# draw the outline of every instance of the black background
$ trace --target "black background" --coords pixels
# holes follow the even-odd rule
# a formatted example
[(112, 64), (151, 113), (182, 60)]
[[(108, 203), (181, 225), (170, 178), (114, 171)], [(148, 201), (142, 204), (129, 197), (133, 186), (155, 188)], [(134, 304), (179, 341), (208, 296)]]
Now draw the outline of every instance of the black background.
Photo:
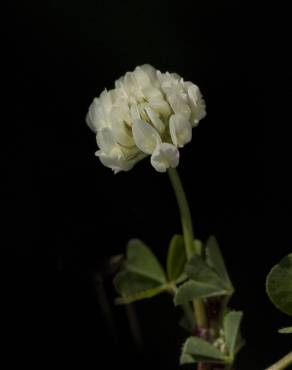
[(162, 71), (172, 71), (199, 85), (207, 103), (207, 116), (193, 132), (193, 141), (181, 151), (180, 172), (193, 214), (196, 236), (204, 241), (210, 233), (217, 236), (237, 291), (231, 303), (233, 307), (244, 311), (243, 334), (247, 342), (238, 359), (238, 369), (262, 369), (291, 348), (291, 338), (276, 333), (279, 327), (291, 324), (291, 320), (273, 307), (265, 295), (264, 282), (269, 269), (291, 250), (290, 138), (288, 132), (290, 121), (291, 74), (289, 67), (289, 34), (284, 17), (285, 11), (275, 6), (268, 15), (267, 6), (256, 9), (255, 4), (237, 1), (102, 1), (94, 0), (78, 1), (60, 0), (15, 2), (10, 4), (4, 33), (4, 60), (7, 64), (3, 71), (8, 83), (4, 94), (8, 101), (9, 117), (2, 124), (10, 133), (8, 142), (2, 135), (4, 154), (1, 159), (3, 224), (1, 255), (4, 288), (2, 292), (4, 350), (11, 366), (17, 361), (37, 368), (79, 365), (83, 368), (107, 368), (111, 366), (153, 366), (176, 369), (179, 352), (185, 333), (175, 326), (178, 315), (168, 297), (161, 296), (147, 302), (137, 304), (145, 345), (144, 355), (137, 356), (127, 325), (124, 309), (113, 305), (114, 292), (109, 278), (105, 284), (119, 333), (117, 343), (111, 338), (97, 302), (94, 275), (111, 255), (123, 253), (126, 242), (132, 237), (138, 237), (146, 241), (163, 261), (171, 235), (180, 232), (180, 223), (174, 198), (167, 176), (154, 171), (146, 159), (129, 172), (116, 175), (101, 165), (94, 155), (96, 148), (95, 138), (84, 122), (89, 103), (106, 87), (111, 88), (116, 79), (137, 65), (149, 63)]

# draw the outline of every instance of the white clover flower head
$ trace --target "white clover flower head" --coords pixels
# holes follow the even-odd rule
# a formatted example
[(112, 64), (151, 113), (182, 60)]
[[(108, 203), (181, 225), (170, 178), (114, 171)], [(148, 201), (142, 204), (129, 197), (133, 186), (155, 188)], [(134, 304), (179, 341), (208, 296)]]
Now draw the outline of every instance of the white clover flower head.
[(205, 104), (198, 87), (190, 82), (185, 82), (179, 75), (167, 72), (162, 73), (150, 65), (143, 65), (135, 68), (134, 72), (128, 72), (115, 82), (115, 88), (109, 91), (104, 90), (99, 97), (94, 99), (90, 106), (86, 119), (87, 124), (96, 134), (96, 138), (99, 149), (96, 154), (104, 165), (110, 168), (116, 173), (130, 170), (135, 164), (146, 156), (151, 155), (151, 164), (159, 172), (165, 172), (169, 167), (176, 168), (179, 162), (179, 149), (192, 140), (192, 128), (198, 125), (199, 121), (206, 116)]

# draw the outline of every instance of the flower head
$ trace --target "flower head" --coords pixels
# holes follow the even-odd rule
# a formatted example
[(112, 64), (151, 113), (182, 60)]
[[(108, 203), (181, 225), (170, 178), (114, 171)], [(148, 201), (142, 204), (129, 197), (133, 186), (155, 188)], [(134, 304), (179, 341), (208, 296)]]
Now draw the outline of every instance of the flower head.
[(133, 72), (128, 72), (115, 82), (115, 88), (109, 91), (104, 90), (99, 97), (94, 99), (90, 106), (86, 119), (87, 124), (96, 134), (96, 138), (99, 149), (96, 154), (104, 165), (110, 168), (116, 173), (120, 171), (129, 171), (138, 161), (151, 154), (151, 164), (158, 172), (165, 172), (168, 167), (175, 168), (179, 162), (179, 149), (192, 140), (192, 130), (206, 114), (205, 105), (198, 87), (190, 82), (185, 82), (179, 75), (172, 73), (163, 73), (149, 65), (138, 66)]

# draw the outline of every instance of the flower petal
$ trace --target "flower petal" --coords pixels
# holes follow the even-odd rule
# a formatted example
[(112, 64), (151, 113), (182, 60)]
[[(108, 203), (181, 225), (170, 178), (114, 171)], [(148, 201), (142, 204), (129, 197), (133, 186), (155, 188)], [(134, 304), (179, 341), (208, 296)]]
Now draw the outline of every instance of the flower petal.
[(195, 84), (189, 82), (187, 83), (186, 83), (189, 102), (190, 108), (191, 106), (192, 116), (193, 126), (197, 126), (200, 120), (206, 116), (205, 102), (199, 89)]
[(148, 105), (144, 108), (150, 120), (153, 125), (159, 132), (161, 134), (164, 132), (165, 128), (164, 124), (163, 123), (160, 119), (158, 115), (155, 111), (151, 109), (149, 105)]
[(127, 129), (127, 128), (126, 124), (122, 121), (117, 121), (117, 120), (112, 122), (112, 132), (116, 142), (125, 147), (130, 148), (134, 146), (135, 144), (133, 139), (131, 135), (130, 134), (130, 129)]
[(130, 112), (132, 120), (133, 121), (141, 118), (140, 115), (138, 107), (136, 103), (133, 103), (130, 108)]
[(111, 129), (107, 127), (105, 127), (98, 131), (96, 138), (97, 144), (101, 151), (105, 153), (110, 153), (113, 149), (118, 148), (118, 145), (114, 137)]
[(172, 168), (178, 167), (177, 166), (179, 162), (179, 152), (177, 148), (173, 145), (168, 143), (159, 143), (156, 147), (151, 157), (151, 163), (154, 168), (159, 172), (166, 172), (167, 168), (171, 167)]
[(111, 95), (107, 92), (109, 91), (105, 90), (101, 93), (99, 100), (100, 99), (101, 104), (103, 107), (105, 111), (105, 112), (109, 112), (112, 106)]
[(137, 83), (134, 75), (133, 72), (127, 72), (125, 75), (124, 79), (124, 83), (126, 87), (127, 91), (135, 91), (137, 88)]
[(86, 118), (86, 122), (89, 127), (92, 131), (96, 133), (100, 128), (107, 126), (106, 121), (104, 110), (98, 98), (94, 98), (93, 102), (92, 103), (89, 108)]
[(180, 114), (175, 114), (170, 117), (169, 124), (170, 133), (173, 144), (177, 147), (182, 147), (186, 144), (191, 141), (192, 137), (192, 127), (190, 123), (185, 117), (184, 115)]
[(143, 87), (146, 86), (150, 85), (151, 82), (149, 77), (145, 71), (141, 68), (141, 67), (137, 66), (133, 73), (136, 80), (139, 86)]
[(157, 76), (157, 70), (152, 66), (148, 64), (145, 64), (139, 67), (147, 74), (150, 79), (152, 83), (156, 82)]
[(124, 146), (128, 147), (132, 147), (134, 144), (133, 137), (132, 139), (130, 128), (124, 123), (128, 121), (131, 121), (130, 114), (124, 110), (122, 106), (120, 107), (114, 107), (111, 112), (110, 116), (111, 122), (111, 127), (113, 136), (118, 143)]
[(157, 145), (157, 143), (161, 142), (161, 139), (158, 133), (151, 125), (144, 121), (140, 120), (135, 120), (133, 124), (132, 130), (134, 141), (137, 147), (143, 152), (147, 154), (152, 154), (154, 150)]
[(173, 108), (174, 113), (180, 113), (184, 115), (185, 115), (186, 118), (190, 118), (191, 112), (191, 110), (187, 103), (185, 101), (182, 95), (176, 93), (168, 96), (168, 101), (171, 106), (172, 110)]
[(95, 126), (91, 117), (90, 112), (88, 112), (85, 119), (86, 123), (91, 130), (92, 130), (95, 134), (97, 130)]
[(101, 151), (97, 151), (94, 155), (98, 156), (102, 164), (109, 168), (113, 170), (115, 174), (121, 171), (129, 171), (137, 162), (140, 158), (135, 160), (125, 160), (122, 158), (118, 156), (113, 155), (109, 155)]
[(152, 99), (157, 99), (164, 100), (163, 95), (161, 91), (153, 85), (149, 85), (147, 86), (142, 88), (142, 91), (147, 100)]
[(164, 99), (157, 97), (159, 98), (154, 97), (156, 98), (150, 98), (149, 100), (149, 104), (152, 109), (156, 111), (162, 115), (166, 117), (171, 113), (171, 110), (169, 105)]

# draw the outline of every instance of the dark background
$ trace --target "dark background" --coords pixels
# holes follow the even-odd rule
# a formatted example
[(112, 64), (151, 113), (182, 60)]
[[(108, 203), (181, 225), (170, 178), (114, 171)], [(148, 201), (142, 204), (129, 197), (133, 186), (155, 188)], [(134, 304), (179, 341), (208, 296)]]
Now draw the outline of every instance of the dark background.
[(2, 72), (9, 82), (2, 90), (7, 99), (8, 117), (1, 125), (9, 131), (9, 141), (2, 136), (4, 153), (1, 157), (2, 185), (2, 224), (1, 269), (3, 273), (2, 306), (2, 333), (5, 344), (4, 351), (12, 368), (16, 361), (36, 368), (77, 366), (87, 369), (103, 369), (112, 366), (154, 366), (176, 370), (179, 351), (186, 333), (175, 326), (178, 315), (168, 297), (162, 296), (136, 305), (144, 338), (145, 354), (137, 355), (128, 328), (124, 308), (113, 306), (114, 293), (110, 279), (106, 279), (105, 286), (112, 308), (118, 332), (118, 341), (111, 338), (97, 301), (94, 277), (111, 255), (123, 253), (128, 238), (139, 237), (149, 244), (163, 261), (171, 235), (180, 232), (180, 223), (174, 198), (167, 176), (154, 171), (146, 159), (129, 172), (116, 175), (101, 165), (94, 155), (96, 149), (95, 138), (85, 123), (85, 116), (92, 99), (104, 89), (113, 87), (114, 80), (137, 65), (149, 63), (162, 71), (172, 71), (199, 85), (207, 102), (207, 116), (193, 132), (193, 141), (182, 150), (179, 169), (192, 209), (196, 236), (204, 241), (210, 233), (217, 236), (237, 291), (231, 302), (233, 308), (244, 310), (243, 333), (247, 343), (239, 356), (237, 369), (262, 369), (291, 348), (291, 338), (277, 333), (277, 328), (291, 324), (291, 320), (273, 307), (265, 295), (264, 282), (269, 269), (291, 250), (292, 242), (291, 230), (290, 153), (291, 140), (289, 135), (291, 84), (288, 23), (284, 19), (285, 11), (276, 6), (270, 10), (240, 1), (105, 1), (93, 0), (79, 1), (59, 0), (13, 2), (2, 16), (8, 22), (3, 33), (6, 65)]

